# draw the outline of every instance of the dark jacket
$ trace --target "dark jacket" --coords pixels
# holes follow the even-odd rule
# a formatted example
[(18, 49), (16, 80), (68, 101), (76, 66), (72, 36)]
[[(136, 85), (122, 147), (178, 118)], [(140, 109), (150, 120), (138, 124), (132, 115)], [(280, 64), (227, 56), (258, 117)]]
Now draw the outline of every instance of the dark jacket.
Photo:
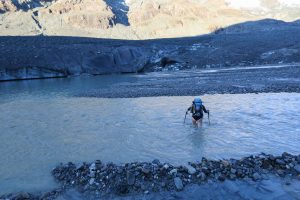
[(201, 105), (201, 108), (197, 111), (196, 112), (195, 105), (193, 104), (188, 108), (187, 112), (190, 111), (191, 112), (193, 116), (198, 115), (199, 116), (203, 116), (203, 112), (208, 113), (209, 112), (205, 107), (204, 105)]

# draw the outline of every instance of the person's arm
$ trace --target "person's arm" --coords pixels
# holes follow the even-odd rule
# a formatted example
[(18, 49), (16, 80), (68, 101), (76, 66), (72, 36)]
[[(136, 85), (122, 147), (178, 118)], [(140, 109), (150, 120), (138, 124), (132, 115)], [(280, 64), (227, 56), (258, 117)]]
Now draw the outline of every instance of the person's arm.
[(203, 110), (205, 113), (209, 113), (209, 110), (206, 109), (204, 105), (202, 105)]
[(191, 105), (187, 110), (186, 112), (187, 114), (190, 110), (191, 113), (192, 107)]

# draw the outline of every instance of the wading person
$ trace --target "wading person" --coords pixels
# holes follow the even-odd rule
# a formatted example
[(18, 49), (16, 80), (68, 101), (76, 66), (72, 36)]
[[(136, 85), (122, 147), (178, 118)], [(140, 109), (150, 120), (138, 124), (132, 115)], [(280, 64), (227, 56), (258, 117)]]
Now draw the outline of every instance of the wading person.
[(202, 102), (201, 98), (199, 97), (195, 97), (194, 101), (193, 101), (191, 106), (187, 109), (186, 114), (189, 112), (193, 113), (192, 114), (192, 123), (195, 125), (199, 124), (202, 125), (203, 116), (203, 112), (207, 113), (209, 116), (209, 110), (206, 109)]

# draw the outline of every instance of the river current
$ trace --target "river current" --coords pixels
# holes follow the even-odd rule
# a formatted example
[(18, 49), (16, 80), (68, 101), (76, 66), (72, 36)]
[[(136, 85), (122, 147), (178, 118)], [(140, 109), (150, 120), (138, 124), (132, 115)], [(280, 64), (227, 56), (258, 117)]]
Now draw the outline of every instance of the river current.
[(155, 159), (174, 164), (183, 164), (187, 162), (200, 160), (203, 156), (211, 159), (226, 158), (236, 158), (262, 152), (280, 154), (285, 151), (296, 154), (300, 154), (300, 93), (290, 93), (246, 94), (206, 95), (202, 97), (205, 106), (211, 111), (210, 124), (206, 115), (202, 127), (194, 127), (191, 123), (190, 114), (184, 124), (184, 113), (194, 98), (190, 96), (180, 97), (114, 98), (115, 99), (99, 98), (75, 97), (80, 93), (88, 89), (98, 89), (105, 88), (114, 83), (137, 81), (137, 76), (128, 75), (122, 76), (110, 76), (88, 77), (62, 79), (40, 80), (0, 83), (0, 190), (0, 194), (10, 192), (27, 191), (31, 192), (48, 190), (57, 186), (51, 176), (51, 169), (61, 162), (71, 161), (77, 163), (99, 159), (108, 162), (124, 163), (134, 161), (151, 161)]

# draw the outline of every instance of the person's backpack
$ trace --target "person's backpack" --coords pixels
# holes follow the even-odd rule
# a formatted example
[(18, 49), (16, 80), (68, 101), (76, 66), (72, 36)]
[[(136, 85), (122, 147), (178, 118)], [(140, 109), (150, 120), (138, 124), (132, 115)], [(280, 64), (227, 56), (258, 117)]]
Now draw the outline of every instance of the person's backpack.
[(193, 102), (194, 106), (194, 113), (200, 112), (201, 110), (202, 104), (202, 100), (198, 97), (196, 97)]
[(202, 102), (194, 102), (195, 112), (200, 112), (202, 104)]

